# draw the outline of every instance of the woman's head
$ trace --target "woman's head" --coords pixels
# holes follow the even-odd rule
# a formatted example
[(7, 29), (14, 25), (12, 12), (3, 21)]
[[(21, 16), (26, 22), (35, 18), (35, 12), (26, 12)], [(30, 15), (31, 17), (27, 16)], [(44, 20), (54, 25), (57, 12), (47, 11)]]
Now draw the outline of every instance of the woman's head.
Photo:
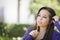
[(46, 26), (52, 22), (52, 17), (56, 15), (54, 10), (51, 8), (47, 7), (43, 7), (38, 11), (37, 18), (37, 25), (40, 26)]
[(53, 21), (52, 16), (53, 18), (56, 14), (54, 10), (52, 8), (48, 7), (44, 7), (40, 8), (38, 12), (37, 17), (35, 28), (36, 29), (38, 29), (39, 25), (41, 27), (47, 27), (45, 35), (43, 39), (44, 40), (51, 40), (52, 39), (52, 35), (54, 28), (54, 23), (51, 21)]

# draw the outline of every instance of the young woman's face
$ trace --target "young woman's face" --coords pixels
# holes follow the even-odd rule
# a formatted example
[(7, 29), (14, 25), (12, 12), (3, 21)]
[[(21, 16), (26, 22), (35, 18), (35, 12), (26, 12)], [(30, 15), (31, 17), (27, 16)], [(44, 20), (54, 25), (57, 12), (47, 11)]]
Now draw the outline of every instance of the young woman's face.
[(37, 19), (37, 25), (43, 27), (47, 26), (49, 23), (49, 17), (50, 13), (46, 10), (42, 9), (39, 13)]

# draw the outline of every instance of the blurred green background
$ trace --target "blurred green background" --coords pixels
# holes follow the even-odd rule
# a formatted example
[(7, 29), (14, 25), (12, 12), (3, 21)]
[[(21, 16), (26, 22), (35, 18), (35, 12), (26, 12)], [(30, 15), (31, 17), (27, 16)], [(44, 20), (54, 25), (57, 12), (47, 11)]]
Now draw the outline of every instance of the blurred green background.
[[(25, 32), (28, 27), (34, 25), (32, 24), (12, 24), (8, 23), (0, 22), (0, 40), (12, 40), (13, 37), (18, 38), (16, 37), (21, 37), (22, 38)], [(60, 18), (60, 0), (31, 0), (31, 4), (30, 8), (31, 14), (32, 12), (35, 16), (36, 15), (38, 11), (41, 7), (46, 6), (53, 8), (56, 12), (57, 16), (59, 16)], [(16, 40), (17, 40), (17, 39), (16, 38)]]
[(32, 13), (34, 13), (36, 15), (38, 11), (40, 8), (45, 6), (53, 8), (56, 12), (56, 13), (60, 18), (60, 0), (32, 0), (31, 4), (31, 8), (30, 8)]

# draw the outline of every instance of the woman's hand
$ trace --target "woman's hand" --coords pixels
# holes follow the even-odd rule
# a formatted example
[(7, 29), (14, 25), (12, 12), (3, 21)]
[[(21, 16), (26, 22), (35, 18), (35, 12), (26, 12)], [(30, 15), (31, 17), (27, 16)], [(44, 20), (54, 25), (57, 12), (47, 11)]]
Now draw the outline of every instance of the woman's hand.
[(36, 30), (34, 30), (29, 33), (29, 34), (35, 38), (35, 36), (36, 38), (39, 32)]
[(54, 16), (53, 18), (55, 21), (59, 21), (59, 17), (58, 16)]

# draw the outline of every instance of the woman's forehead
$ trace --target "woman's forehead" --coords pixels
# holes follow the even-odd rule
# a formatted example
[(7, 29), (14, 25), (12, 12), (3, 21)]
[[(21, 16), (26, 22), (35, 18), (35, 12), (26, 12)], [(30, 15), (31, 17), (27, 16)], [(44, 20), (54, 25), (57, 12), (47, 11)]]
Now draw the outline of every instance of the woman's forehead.
[(41, 15), (46, 15), (44, 16), (50, 15), (49, 11), (42, 9), (44, 10), (42, 10), (38, 13)]

